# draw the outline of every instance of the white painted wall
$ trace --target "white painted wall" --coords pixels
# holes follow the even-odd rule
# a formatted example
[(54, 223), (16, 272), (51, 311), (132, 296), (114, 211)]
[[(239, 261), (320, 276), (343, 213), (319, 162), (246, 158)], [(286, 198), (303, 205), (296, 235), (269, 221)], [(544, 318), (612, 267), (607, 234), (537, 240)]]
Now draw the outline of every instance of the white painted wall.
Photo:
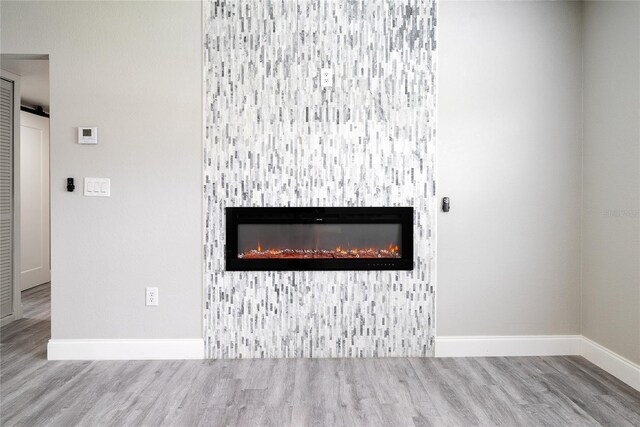
[(583, 181), (584, 185), (582, 267), (582, 332), (586, 337), (640, 365), (640, 2), (584, 2), (584, 162)]
[[(637, 363), (638, 336), (638, 250), (638, 162), (638, 75), (637, 4), (606, 6), (587, 2), (584, 15), (587, 72), (585, 78), (585, 202), (581, 210), (581, 4), (556, 2), (445, 2), (439, 5), (439, 194), (452, 197), (452, 212), (439, 215), (437, 328), (439, 335), (523, 335), (580, 333), (580, 215), (584, 214), (583, 274), (582, 333)], [(58, 339), (91, 338), (192, 338), (201, 336), (201, 54), (199, 2), (55, 2), (1, 2), (2, 53), (51, 54), (52, 152), (53, 337)], [(65, 177), (102, 176), (112, 178), (111, 199), (88, 198), (64, 192)], [(75, 145), (75, 126), (92, 125), (100, 127), (100, 145), (94, 148)], [(159, 286), (161, 306), (144, 308), (144, 286)], [(608, 209), (633, 212), (623, 218), (602, 215)]]
[(451, 212), (438, 214), (438, 265), (436, 328), (438, 336), (577, 334), (580, 329), (580, 219), (581, 187), (581, 5), (576, 2), (446, 2), (439, 3), (438, 66), (438, 195), (451, 197)]
[[(3, 54), (50, 54), (51, 131), (52, 277), (52, 338), (57, 339), (112, 338), (201, 338), (202, 310), (201, 198), (202, 116), (201, 4), (197, 2), (19, 2), (2, 1), (1, 6), (1, 37)], [(67, 176), (82, 180), (83, 176), (111, 178), (111, 198), (83, 198), (81, 191), (66, 193), (65, 186)], [(76, 145), (76, 126), (98, 126), (100, 145), (92, 147)], [(145, 286), (158, 286), (160, 306), (144, 307)]]

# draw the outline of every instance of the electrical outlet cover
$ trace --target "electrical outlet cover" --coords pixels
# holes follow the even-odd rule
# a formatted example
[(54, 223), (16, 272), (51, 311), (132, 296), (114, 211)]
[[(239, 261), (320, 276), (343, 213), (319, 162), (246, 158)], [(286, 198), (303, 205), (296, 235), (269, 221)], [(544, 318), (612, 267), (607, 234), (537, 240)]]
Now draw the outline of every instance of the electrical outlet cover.
[(333, 86), (333, 70), (330, 68), (323, 68), (321, 69), (320, 78), (320, 84), (322, 88), (329, 88)]
[(157, 306), (158, 304), (158, 288), (156, 287), (147, 287), (146, 290), (146, 306)]

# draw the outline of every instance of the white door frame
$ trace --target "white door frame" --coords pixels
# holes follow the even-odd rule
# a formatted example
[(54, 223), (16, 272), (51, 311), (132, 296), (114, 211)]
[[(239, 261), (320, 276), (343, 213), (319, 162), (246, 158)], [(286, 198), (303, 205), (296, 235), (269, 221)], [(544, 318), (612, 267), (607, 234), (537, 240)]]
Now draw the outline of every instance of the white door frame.
[(21, 296), (20, 228), (20, 144), (20, 77), (12, 73), (0, 69), (0, 75), (1, 77), (14, 83), (14, 103), (13, 150), (13, 205), (12, 246), (13, 256), (12, 260), (13, 274), (13, 314), (0, 319), (0, 327), (4, 325), (21, 318), (23, 314)]

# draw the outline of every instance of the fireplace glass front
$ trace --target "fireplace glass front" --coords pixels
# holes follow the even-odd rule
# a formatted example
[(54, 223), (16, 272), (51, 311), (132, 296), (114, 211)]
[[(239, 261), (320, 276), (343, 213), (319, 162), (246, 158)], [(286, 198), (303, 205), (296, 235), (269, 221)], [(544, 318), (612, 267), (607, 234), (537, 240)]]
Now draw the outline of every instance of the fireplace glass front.
[(413, 208), (226, 208), (227, 221), (226, 270), (323, 270), (412, 269), (413, 238), (412, 234)]

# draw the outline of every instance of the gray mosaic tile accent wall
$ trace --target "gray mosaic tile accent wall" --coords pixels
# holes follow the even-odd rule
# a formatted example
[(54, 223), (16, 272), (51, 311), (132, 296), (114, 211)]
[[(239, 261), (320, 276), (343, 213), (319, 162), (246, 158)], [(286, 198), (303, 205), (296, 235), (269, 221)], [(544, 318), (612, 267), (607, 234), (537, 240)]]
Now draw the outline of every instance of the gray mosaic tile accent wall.
[[(205, 206), (205, 293), (204, 324), (207, 356), (211, 358), (426, 356), (433, 354), (434, 317), (434, 275), (435, 43), (436, 0), (205, 1), (204, 6), (205, 34), (206, 125), (204, 202)], [(228, 272), (224, 271), (225, 206), (414, 206), (415, 266), (414, 271), (288, 272)], [(320, 88), (320, 69), (329, 67), (334, 73), (334, 88)]]

